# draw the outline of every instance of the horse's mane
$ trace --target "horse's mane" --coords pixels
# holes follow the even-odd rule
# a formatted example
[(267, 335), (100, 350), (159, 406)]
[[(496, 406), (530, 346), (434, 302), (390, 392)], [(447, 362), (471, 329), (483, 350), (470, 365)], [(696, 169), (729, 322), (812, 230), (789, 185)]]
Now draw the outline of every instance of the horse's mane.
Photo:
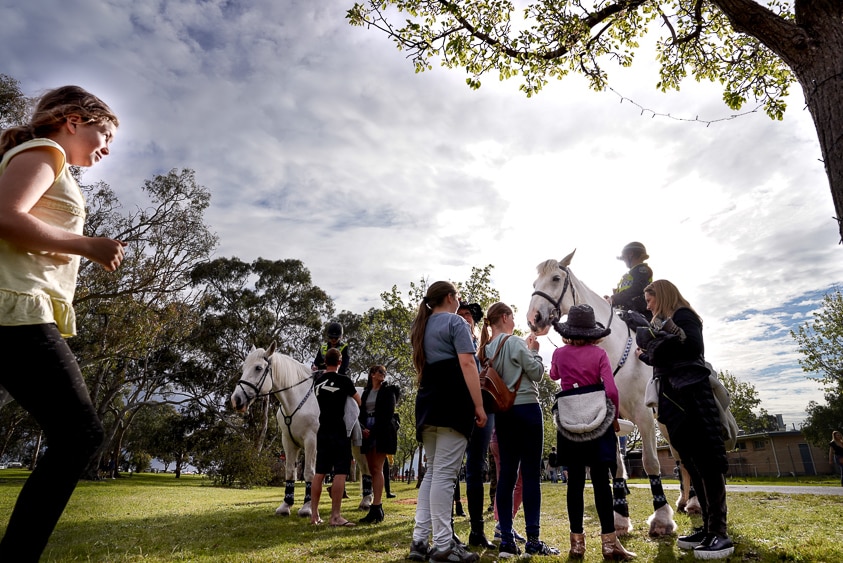
[(551, 274), (559, 269), (559, 262), (554, 259), (550, 259), (538, 265), (537, 268), (538, 274), (542, 276)]
[(272, 356), (273, 368), (276, 374), (275, 378), (277, 383), (282, 387), (287, 387), (311, 376), (312, 373), (309, 367), (289, 356), (276, 351)]

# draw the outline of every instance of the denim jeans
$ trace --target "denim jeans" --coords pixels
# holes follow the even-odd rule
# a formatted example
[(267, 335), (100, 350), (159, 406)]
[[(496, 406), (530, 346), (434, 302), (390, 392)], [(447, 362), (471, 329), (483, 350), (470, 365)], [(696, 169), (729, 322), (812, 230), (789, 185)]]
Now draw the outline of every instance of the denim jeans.
[(0, 354), (4, 359), (0, 372), (0, 382), (17, 402), (35, 418), (44, 433), (47, 448), (22, 488), (0, 545), (0, 561), (31, 562), (38, 561), (84, 469), (103, 442), (104, 431), (92, 403), (74, 355), (54, 324), (0, 326)]
[(426, 542), (432, 532), (434, 547), (445, 550), (449, 547), (452, 535), (450, 520), (452, 501), (455, 481), (458, 475), (467, 444), (467, 437), (452, 428), (426, 425), (422, 428), (422, 441), (427, 459), (427, 469), (419, 489), (413, 534), (413, 541)]
[(496, 431), (500, 457), (500, 468), (496, 496), (496, 501), (502, 538), (503, 541), (512, 542), (512, 515), (513, 493), (520, 465), (523, 486), (523, 504), (525, 523), (525, 531), (528, 537), (538, 538), (540, 533), (541, 492), (540, 485), (542, 466), (543, 438), (543, 420), (541, 408), (538, 403), (517, 404), (509, 411), (496, 414)]

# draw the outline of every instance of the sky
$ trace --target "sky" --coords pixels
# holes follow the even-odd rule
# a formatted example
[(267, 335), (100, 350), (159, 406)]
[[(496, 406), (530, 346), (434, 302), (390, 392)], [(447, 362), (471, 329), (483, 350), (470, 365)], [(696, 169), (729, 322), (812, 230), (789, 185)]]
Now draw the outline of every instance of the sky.
[[(492, 282), (504, 301), (517, 307), (522, 330), (538, 263), (576, 251), (571, 267), (580, 280), (599, 293), (609, 293), (627, 269), (616, 259), (626, 242), (644, 242), (656, 277), (671, 280), (704, 319), (707, 361), (756, 387), (763, 408), (798, 428), (809, 400), (823, 401), (821, 388), (801, 370), (791, 329), (810, 320), (825, 294), (843, 283), (843, 256), (816, 134), (800, 88), (794, 84), (783, 122), (770, 120), (752, 101), (737, 113), (724, 105), (717, 85), (687, 81), (679, 92), (660, 93), (653, 50), (643, 46), (629, 70), (607, 65), (612, 89), (594, 93), (578, 75), (551, 82), (539, 95), (526, 99), (515, 80), (499, 81), (496, 74), (486, 76), (477, 92), (465, 86), (466, 72), (438, 67), (416, 75), (411, 63), (382, 32), (349, 26), (344, 17), (353, 0), (147, 1), (85, 0), (0, 1), (0, 72), (19, 80), (26, 96), (66, 84), (78, 84), (106, 100), (122, 121), (109, 156), (85, 174), (86, 184), (102, 180), (112, 187), (127, 210), (143, 202), (141, 186), (156, 175), (188, 167), (213, 196), (205, 220), (220, 239), (216, 257), (301, 259), (317, 284), (333, 298), (337, 309), (359, 313), (382, 305), (379, 294), (396, 285), (405, 295), (412, 281), (468, 280), (472, 268), (493, 265)], [(539, 340), (547, 358), (561, 340), (553, 333)]]

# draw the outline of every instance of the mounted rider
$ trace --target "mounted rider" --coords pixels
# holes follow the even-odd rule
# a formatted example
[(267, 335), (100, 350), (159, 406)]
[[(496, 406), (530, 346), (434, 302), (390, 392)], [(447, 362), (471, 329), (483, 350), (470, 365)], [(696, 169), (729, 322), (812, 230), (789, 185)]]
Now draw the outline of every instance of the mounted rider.
[(645, 247), (642, 243), (633, 241), (624, 246), (618, 259), (623, 261), (629, 270), (620, 280), (612, 295), (604, 297), (615, 309), (619, 310), (623, 319), (628, 322), (626, 311), (634, 311), (643, 315), (648, 321), (652, 319), (652, 313), (647, 308), (644, 296), (644, 288), (652, 282), (653, 276), (652, 270), (645, 262), (649, 257)]
[(349, 355), (348, 344), (341, 341), (343, 334), (343, 326), (338, 322), (330, 322), (326, 328), (327, 341), (323, 343), (318, 351), (311, 367), (311, 371), (326, 370), (325, 358), (328, 350), (334, 348), (338, 350), (341, 354), (341, 363), (337, 372), (350, 378), (349, 367)]

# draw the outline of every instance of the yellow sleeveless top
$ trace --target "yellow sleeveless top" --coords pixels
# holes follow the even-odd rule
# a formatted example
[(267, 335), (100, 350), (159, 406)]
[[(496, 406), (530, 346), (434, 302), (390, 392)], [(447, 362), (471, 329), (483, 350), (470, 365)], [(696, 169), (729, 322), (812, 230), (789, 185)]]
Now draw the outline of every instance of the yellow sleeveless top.
[[(75, 312), (72, 305), (80, 260), (79, 255), (61, 255), (45, 252), (30, 252), (19, 248), (0, 238), (0, 326), (11, 326), (54, 323), (65, 338), (76, 334)], [(70, 173), (65, 153), (61, 146), (49, 139), (39, 138), (22, 143), (5, 153), (0, 164), (0, 176), (4, 172), (9, 162), (15, 155), (35, 147), (48, 147), (56, 149), (61, 155), (62, 164), (55, 181), (30, 211), (31, 215), (52, 226), (77, 234), (82, 234), (85, 217), (85, 200), (77, 183)]]

